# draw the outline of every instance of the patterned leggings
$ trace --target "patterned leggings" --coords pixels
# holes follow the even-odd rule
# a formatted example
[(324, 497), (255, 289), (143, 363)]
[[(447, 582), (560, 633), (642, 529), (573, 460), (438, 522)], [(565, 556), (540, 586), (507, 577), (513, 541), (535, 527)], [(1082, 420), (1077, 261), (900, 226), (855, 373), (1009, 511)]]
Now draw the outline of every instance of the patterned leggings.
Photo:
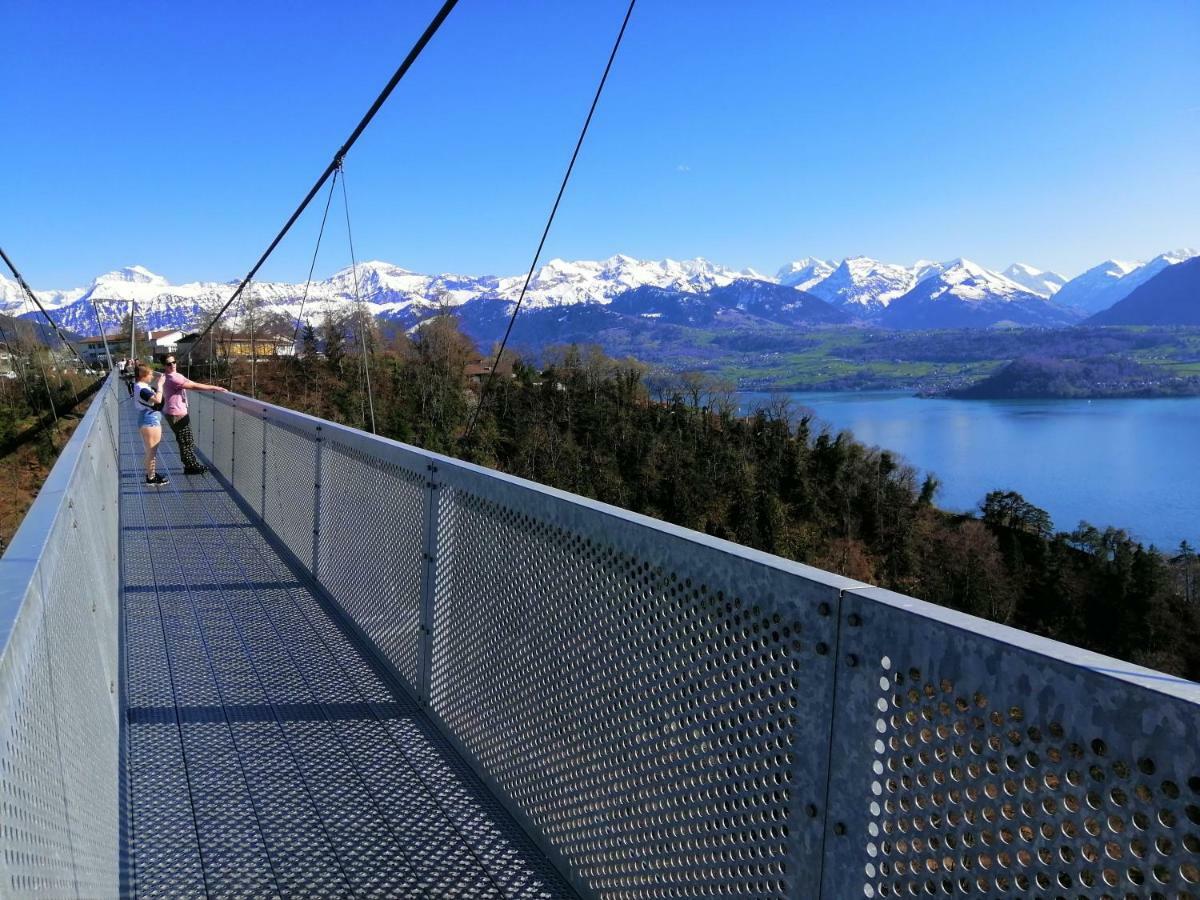
[(166, 416), (176, 438), (182, 463), (185, 469), (194, 469), (201, 468), (202, 464), (196, 456), (194, 439), (190, 425), (190, 417), (186, 414), (180, 416)]

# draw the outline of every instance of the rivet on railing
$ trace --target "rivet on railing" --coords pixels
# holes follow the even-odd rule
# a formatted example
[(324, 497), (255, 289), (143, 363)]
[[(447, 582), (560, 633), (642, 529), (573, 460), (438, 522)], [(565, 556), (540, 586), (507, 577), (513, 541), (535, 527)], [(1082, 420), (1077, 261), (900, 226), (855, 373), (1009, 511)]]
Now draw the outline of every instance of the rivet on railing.
[(849, 625), (853, 627), (857, 627), (861, 626), (863, 621), (861, 616), (855, 612), (849, 615), (847, 620)]
[(821, 602), (818, 607), (818, 614), (823, 617), (829, 616), (831, 612), (831, 607), (829, 603), (825, 602)]
[(836, 822), (833, 829), (835, 834), (839, 836), (845, 836), (847, 829), (845, 824), (841, 822)]
[(827, 644), (823, 642), (818, 642), (815, 646), (815, 650), (817, 654), (823, 656), (828, 654), (829, 648)]
[(859, 661), (857, 655), (853, 654), (848, 654), (845, 661), (848, 667), (856, 667)]
[(818, 810), (816, 805), (810, 803), (805, 807), (805, 811), (808, 817), (812, 818), (816, 818), (818, 814)]

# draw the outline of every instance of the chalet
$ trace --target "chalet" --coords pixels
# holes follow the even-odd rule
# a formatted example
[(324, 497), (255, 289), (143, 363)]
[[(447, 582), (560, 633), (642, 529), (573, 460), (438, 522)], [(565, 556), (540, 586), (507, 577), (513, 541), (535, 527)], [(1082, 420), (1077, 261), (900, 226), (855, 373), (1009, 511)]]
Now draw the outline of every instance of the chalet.
[[(475, 362), (469, 363), (464, 367), (464, 374), (471, 383), (479, 384), (491, 375), (493, 369), (492, 360), (479, 359)], [(498, 377), (511, 378), (515, 377), (510, 365), (506, 361), (497, 372)]]
[(492, 366), (479, 360), (478, 362), (470, 363), (465, 366), (464, 373), (469, 381), (477, 384), (485, 380), (492, 370)]

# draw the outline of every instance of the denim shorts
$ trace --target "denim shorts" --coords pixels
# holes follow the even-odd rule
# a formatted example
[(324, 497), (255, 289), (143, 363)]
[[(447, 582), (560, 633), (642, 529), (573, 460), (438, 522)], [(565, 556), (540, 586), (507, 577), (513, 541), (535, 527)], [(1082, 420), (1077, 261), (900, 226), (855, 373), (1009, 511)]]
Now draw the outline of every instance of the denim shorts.
[(162, 423), (161, 413), (159, 411), (144, 409), (140, 412), (139, 419), (139, 427), (161, 427)]

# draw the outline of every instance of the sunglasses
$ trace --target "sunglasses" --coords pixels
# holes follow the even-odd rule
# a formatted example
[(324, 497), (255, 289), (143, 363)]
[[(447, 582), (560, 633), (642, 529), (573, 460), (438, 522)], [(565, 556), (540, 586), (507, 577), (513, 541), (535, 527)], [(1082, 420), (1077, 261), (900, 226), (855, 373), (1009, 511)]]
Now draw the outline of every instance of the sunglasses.
[(164, 365), (172, 366), (176, 364), (176, 360), (172, 359), (168, 359), (164, 361)]

